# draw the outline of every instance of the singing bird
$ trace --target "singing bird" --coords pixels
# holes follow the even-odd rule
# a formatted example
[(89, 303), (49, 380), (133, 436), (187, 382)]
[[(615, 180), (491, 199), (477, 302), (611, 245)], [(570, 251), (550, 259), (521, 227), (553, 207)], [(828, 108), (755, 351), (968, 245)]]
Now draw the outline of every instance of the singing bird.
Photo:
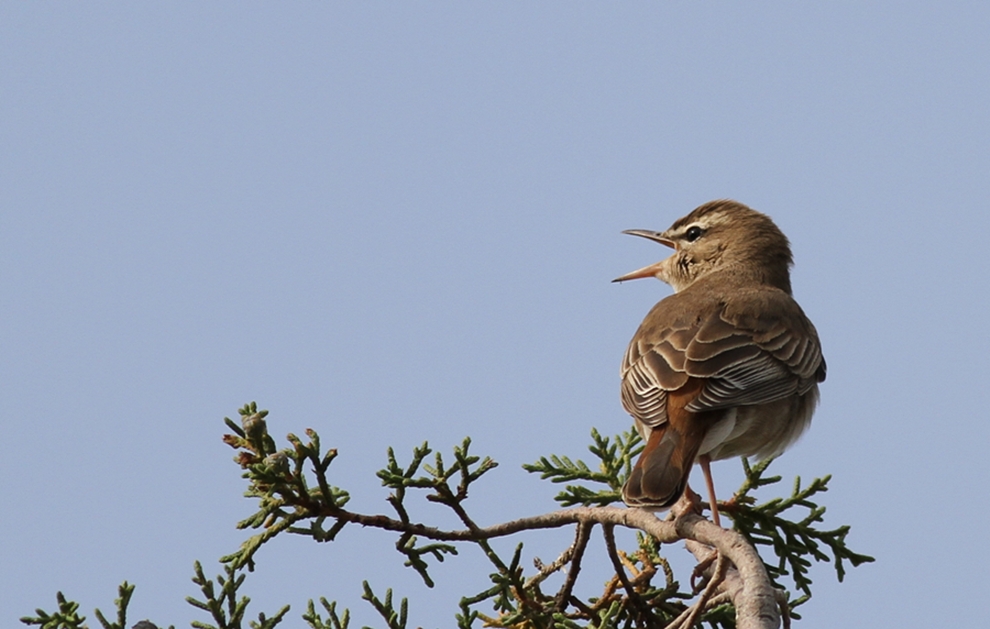
[(664, 231), (630, 230), (622, 233), (643, 237), (674, 249), (673, 256), (618, 278), (616, 282), (652, 276), (670, 285), (675, 291), (652, 308), (631, 340), (621, 367), (621, 397), (624, 408), (631, 414), (646, 445), (622, 491), (626, 505), (660, 510), (672, 506), (684, 493), (693, 464), (698, 461), (705, 476), (714, 523), (720, 525), (709, 461), (739, 456), (771, 457), (779, 455), (808, 428), (819, 397), (819, 384), (827, 375), (817, 330), (791, 295), (790, 270), (793, 260), (788, 239), (769, 217), (732, 200), (719, 200), (702, 205)]

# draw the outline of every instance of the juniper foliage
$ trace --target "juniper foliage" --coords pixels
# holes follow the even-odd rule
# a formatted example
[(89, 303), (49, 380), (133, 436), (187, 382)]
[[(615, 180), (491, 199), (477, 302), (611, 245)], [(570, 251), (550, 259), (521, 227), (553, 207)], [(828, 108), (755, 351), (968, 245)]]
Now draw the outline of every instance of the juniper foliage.
[[(245, 495), (256, 501), (256, 511), (236, 526), (252, 532), (236, 551), (221, 558), (225, 574), (209, 580), (196, 561), (193, 579), (203, 598), (186, 597), (188, 603), (208, 614), (213, 623), (194, 621), (196, 629), (242, 629), (251, 599), (240, 593), (248, 572), (255, 568), (258, 550), (282, 534), (303, 535), (317, 542), (332, 542), (348, 523), (375, 527), (396, 532), (395, 548), (428, 587), (435, 584), (430, 572), (465, 544), (477, 545), (490, 564), (490, 587), (462, 598), (455, 616), (457, 626), (602, 628), (663, 627), (685, 617), (700, 588), (681, 585), (657, 540), (639, 532), (634, 548), (617, 549), (613, 524), (599, 523), (613, 573), (599, 594), (581, 598), (573, 590), (596, 522), (576, 523), (574, 542), (548, 565), (537, 559), (532, 570), (522, 567), (523, 542), (505, 557), (489, 543), (493, 536), (525, 533), (526, 525), (513, 530), (513, 522), (483, 529), (471, 518), (465, 505), (472, 485), (498, 465), (493, 459), (472, 454), (470, 438), (465, 438), (448, 459), (424, 442), (404, 464), (389, 448), (385, 467), (376, 473), (390, 493), (387, 501), (394, 515), (361, 514), (345, 509), (351, 494), (331, 482), (337, 476), (331, 472), (338, 450), (323, 448), (316, 430), (306, 429), (304, 439), (290, 433), (281, 449), (268, 431), (267, 413), (252, 402), (240, 409), (240, 422), (224, 418), (231, 433), (224, 436), (249, 486)], [(829, 475), (805, 485), (797, 478), (789, 496), (757, 503), (754, 491), (780, 483), (780, 476), (766, 476), (769, 460), (752, 465), (744, 459), (745, 481), (732, 500), (719, 505), (741, 535), (763, 552), (762, 557), (773, 584), (785, 592), (790, 613), (811, 597), (810, 566), (816, 562), (831, 562), (841, 582), (849, 565), (854, 567), (874, 560), (847, 547), (848, 526), (822, 529), (825, 507), (816, 502), (828, 488)], [(643, 443), (633, 430), (607, 438), (592, 429), (590, 451), (596, 460), (593, 465), (555, 454), (523, 467), (544, 479), (565, 485), (555, 500), (564, 507), (606, 508), (621, 501), (621, 488)], [(453, 532), (411, 521), (407, 505), (411, 495), (449, 507), (465, 528)], [(78, 604), (57, 593), (57, 611), (21, 618), (23, 623), (47, 629), (88, 629)], [(409, 622), (409, 601), (403, 597), (396, 607), (391, 588), (381, 599), (365, 581), (362, 597), (375, 609), (387, 629), (405, 629)], [(302, 618), (311, 629), (348, 629), (350, 610), (338, 611), (337, 603), (320, 597), (321, 612), (311, 599)], [(693, 625), (728, 629), (736, 626), (734, 609), (728, 601), (715, 598), (692, 618)], [(118, 590), (116, 622), (108, 622), (99, 610), (94, 613), (104, 629), (124, 629), (133, 587), (125, 582)], [(273, 629), (287, 616), (289, 605), (270, 616), (261, 613), (247, 624), (252, 629)], [(546, 589), (553, 575), (564, 582), (552, 591)], [(137, 627), (157, 629), (143, 620)]]

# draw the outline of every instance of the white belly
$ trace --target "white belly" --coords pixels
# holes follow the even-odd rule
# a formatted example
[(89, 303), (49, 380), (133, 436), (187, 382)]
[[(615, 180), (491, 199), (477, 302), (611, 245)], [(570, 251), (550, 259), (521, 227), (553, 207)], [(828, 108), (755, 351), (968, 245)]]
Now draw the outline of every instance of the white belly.
[(785, 398), (761, 405), (743, 406), (727, 409), (724, 415), (708, 430), (699, 450), (699, 455), (708, 454), (714, 461), (738, 456), (757, 457), (761, 459), (777, 456), (796, 441), (809, 426), (819, 397), (817, 385), (803, 395)]

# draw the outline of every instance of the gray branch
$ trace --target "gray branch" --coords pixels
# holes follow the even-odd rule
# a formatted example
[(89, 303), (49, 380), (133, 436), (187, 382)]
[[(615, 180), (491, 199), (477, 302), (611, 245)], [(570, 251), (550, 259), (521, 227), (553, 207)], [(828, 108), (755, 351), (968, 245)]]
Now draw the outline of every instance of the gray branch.
[[(416, 535), (442, 541), (473, 541), (507, 536), (526, 530), (558, 528), (572, 524), (587, 526), (595, 523), (620, 526), (645, 532), (662, 543), (672, 543), (682, 539), (714, 548), (732, 563), (717, 591), (728, 595), (736, 609), (736, 621), (738, 629), (778, 629), (782, 623), (777, 591), (773, 588), (760, 556), (743, 536), (731, 530), (721, 528), (692, 512), (682, 513), (673, 519), (661, 520), (647, 510), (610, 507), (577, 507), (514, 520), (489, 527), (449, 531), (410, 522), (404, 522), (383, 516), (370, 516), (334, 509), (326, 515), (377, 528), (412, 533)], [(700, 550), (696, 545), (692, 550)], [(709, 555), (710, 549), (703, 553)]]

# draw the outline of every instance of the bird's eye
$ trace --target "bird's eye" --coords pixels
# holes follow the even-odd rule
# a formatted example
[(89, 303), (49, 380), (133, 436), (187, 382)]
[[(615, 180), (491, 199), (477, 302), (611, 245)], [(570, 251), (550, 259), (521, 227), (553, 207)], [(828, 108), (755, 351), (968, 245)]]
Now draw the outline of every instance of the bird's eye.
[(686, 231), (685, 235), (685, 239), (689, 242), (693, 242), (699, 239), (703, 233), (702, 228), (696, 225), (691, 227)]

